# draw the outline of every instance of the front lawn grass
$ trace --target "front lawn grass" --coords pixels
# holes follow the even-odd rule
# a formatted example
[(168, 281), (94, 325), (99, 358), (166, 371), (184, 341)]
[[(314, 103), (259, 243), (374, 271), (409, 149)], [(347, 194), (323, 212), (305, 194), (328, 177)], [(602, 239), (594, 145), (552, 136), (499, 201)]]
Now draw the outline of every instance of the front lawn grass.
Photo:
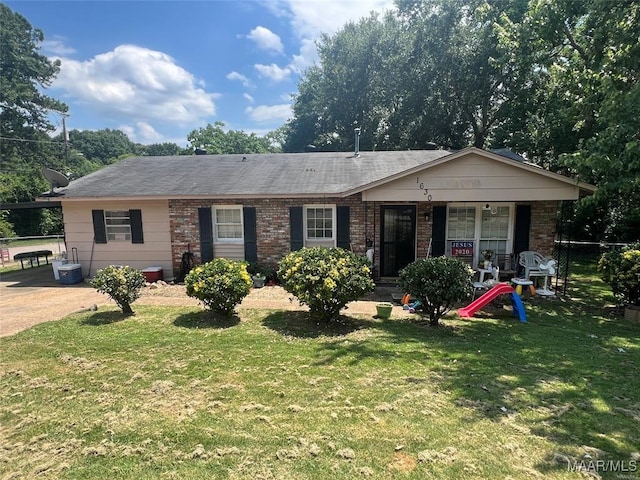
[(640, 463), (640, 325), (624, 322), (612, 306), (611, 294), (598, 279), (586, 272), (571, 281), (570, 301), (536, 299), (527, 305), (528, 324), (519, 323), (508, 311), (491, 310), (479, 319), (461, 320), (451, 314), (438, 329), (408, 320), (343, 317), (341, 325), (319, 325), (305, 312), (243, 310), (239, 317), (215, 320), (210, 313), (191, 308), (133, 306), (138, 315), (124, 319), (115, 309), (77, 314), (0, 340), (0, 478), (146, 479), (167, 478), (295, 479), (358, 478), (460, 479), (479, 478), (577, 478), (574, 467), (594, 465), (596, 460), (611, 462), (597, 473), (604, 478), (637, 478), (637, 471), (612, 471)]

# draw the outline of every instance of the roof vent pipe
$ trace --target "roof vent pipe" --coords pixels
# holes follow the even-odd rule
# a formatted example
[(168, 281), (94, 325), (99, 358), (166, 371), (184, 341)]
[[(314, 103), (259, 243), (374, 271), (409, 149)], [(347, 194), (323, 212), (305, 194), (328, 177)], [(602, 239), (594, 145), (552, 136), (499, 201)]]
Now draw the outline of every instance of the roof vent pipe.
[(359, 140), (361, 131), (362, 130), (358, 127), (354, 129), (355, 139), (355, 151), (354, 156), (357, 157), (359, 156)]

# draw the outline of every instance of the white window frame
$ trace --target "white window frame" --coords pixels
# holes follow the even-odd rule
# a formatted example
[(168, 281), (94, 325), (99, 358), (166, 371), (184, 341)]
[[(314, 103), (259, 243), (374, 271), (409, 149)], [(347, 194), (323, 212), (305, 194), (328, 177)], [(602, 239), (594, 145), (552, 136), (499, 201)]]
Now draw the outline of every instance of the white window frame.
[[(445, 251), (447, 256), (451, 256), (451, 241), (460, 240), (474, 241), (473, 265), (477, 265), (480, 259), (480, 244), (481, 240), (493, 240), (486, 238), (481, 238), (482, 218), (482, 213), (483, 209), (487, 204), (491, 207), (509, 207), (509, 222), (507, 235), (507, 239), (496, 239), (494, 240), (506, 241), (506, 254), (511, 254), (513, 246), (513, 238), (515, 226), (515, 204), (511, 202), (467, 202), (463, 203), (451, 203), (447, 204), (446, 228), (446, 249)], [(449, 211), (450, 207), (459, 208), (475, 207), (475, 227), (474, 238), (466, 239), (452, 239), (449, 235)]]
[[(212, 207), (212, 220), (214, 243), (223, 244), (240, 244), (244, 243), (244, 235), (243, 212), (243, 207), (238, 205), (221, 205)], [(240, 223), (217, 223), (217, 212), (220, 210), (237, 210), (240, 214)], [(218, 229), (219, 225), (240, 225), (240, 238), (220, 238), (218, 235)]]
[[(310, 244), (310, 245), (317, 244), (324, 244), (331, 242), (335, 248), (336, 244), (337, 238), (337, 209), (335, 204), (308, 204), (303, 207), (304, 240), (305, 245)], [(332, 223), (332, 234), (331, 238), (325, 237), (320, 238), (316, 237), (309, 237), (308, 218), (308, 209), (331, 209)]]
[[(131, 242), (132, 237), (131, 230), (131, 222), (129, 210), (105, 210), (104, 213), (106, 238), (108, 242)], [(110, 223), (110, 221), (121, 221), (126, 219), (127, 223)]]

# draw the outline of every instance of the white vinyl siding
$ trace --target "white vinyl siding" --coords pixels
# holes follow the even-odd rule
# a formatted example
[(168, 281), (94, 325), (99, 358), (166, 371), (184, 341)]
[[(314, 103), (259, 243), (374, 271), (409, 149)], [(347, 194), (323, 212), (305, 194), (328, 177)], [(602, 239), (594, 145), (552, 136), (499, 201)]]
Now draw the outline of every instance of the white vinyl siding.
[[(64, 202), (64, 229), (68, 257), (70, 261), (74, 257), (81, 263), (84, 276), (94, 276), (97, 270), (112, 265), (127, 265), (140, 270), (152, 266), (162, 266), (165, 280), (171, 280), (173, 276), (173, 265), (170, 230), (170, 214), (167, 200), (144, 201)], [(106, 213), (112, 211), (129, 211), (129, 209), (140, 209), (144, 218), (144, 226), (145, 244), (135, 244), (130, 241), (109, 241), (103, 244), (94, 243), (95, 233), (93, 228), (92, 209), (102, 209)]]

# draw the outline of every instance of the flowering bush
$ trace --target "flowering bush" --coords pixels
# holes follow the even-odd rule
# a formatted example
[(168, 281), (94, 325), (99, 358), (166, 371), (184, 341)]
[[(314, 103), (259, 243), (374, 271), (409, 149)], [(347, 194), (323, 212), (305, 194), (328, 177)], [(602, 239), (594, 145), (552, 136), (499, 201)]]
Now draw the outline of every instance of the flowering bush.
[(348, 302), (358, 299), (365, 293), (372, 291), (375, 285), (371, 277), (371, 271), (366, 257), (359, 256), (349, 251), (339, 248), (311, 247), (292, 252), (283, 258), (279, 265), (278, 274), (284, 289), (297, 297), (300, 303), (308, 305), (312, 313), (324, 320), (330, 320), (336, 318), (341, 310)]
[(606, 253), (601, 257), (598, 266), (599, 271), (603, 280), (610, 285), (614, 294), (622, 304), (640, 306), (640, 243), (636, 243), (623, 248), (621, 251), (614, 251)]
[(454, 303), (458, 302), (470, 296), (473, 291), (472, 280), (473, 272), (465, 263), (458, 259), (444, 256), (417, 260), (401, 270), (399, 284), (404, 291), (423, 304), (425, 312), (429, 315), (430, 325), (438, 325), (439, 319), (451, 309)]
[(245, 263), (222, 258), (218, 258), (194, 268), (185, 276), (185, 282), (187, 295), (196, 298), (202, 302), (207, 309), (227, 316), (231, 314), (236, 306), (249, 294), (252, 282)]
[(124, 314), (129, 315), (135, 314), (130, 306), (134, 301), (138, 299), (141, 288), (145, 285), (145, 277), (141, 271), (134, 269), (129, 266), (116, 266), (112, 265), (98, 271), (90, 283), (98, 292), (107, 294), (121, 309)]

